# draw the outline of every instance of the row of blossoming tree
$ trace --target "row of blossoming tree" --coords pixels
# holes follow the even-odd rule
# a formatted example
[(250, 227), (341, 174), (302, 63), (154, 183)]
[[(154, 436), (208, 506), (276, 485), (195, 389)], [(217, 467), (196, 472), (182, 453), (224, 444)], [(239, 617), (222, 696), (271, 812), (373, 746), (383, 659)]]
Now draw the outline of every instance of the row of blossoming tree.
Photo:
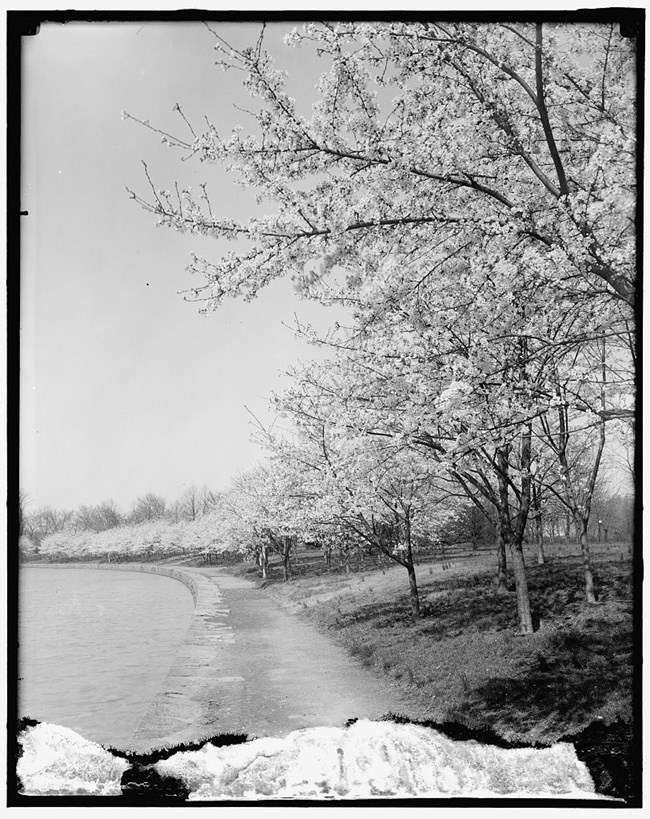
[(294, 368), (292, 388), (274, 399), (282, 421), (271, 430), (258, 430), (270, 449), (269, 463), (241, 480), (234, 490), (232, 534), (265, 549), (287, 550), (292, 537), (365, 541), (390, 554), (408, 570), (414, 614), (419, 609), (412, 551), (413, 538), (430, 534), (455, 514), (461, 500), (475, 504), (498, 529), (498, 591), (505, 590), (506, 561), (512, 561), (521, 631), (533, 629), (522, 546), (529, 521), (541, 522), (547, 504), (560, 504), (571, 515), (581, 538), (586, 600), (596, 600), (587, 533), (593, 496), (608, 437), (633, 419), (635, 269), (636, 45), (616, 24), (422, 22), (311, 23), (288, 34), (285, 43), (324, 66), (310, 116), (286, 91), (286, 78), (264, 46), (264, 28), (255, 46), (236, 49), (210, 26), (219, 65), (240, 76), (250, 97), (251, 128), (224, 137), (207, 117), (203, 129), (191, 123), (178, 105), (179, 133), (163, 132), (164, 142), (201, 162), (223, 166), (270, 207), (270, 215), (238, 221), (226, 215), (227, 204), (210, 200), (209, 188), (158, 190), (147, 167), (148, 192), (130, 194), (163, 225), (234, 243), (236, 249), (213, 262), (194, 255), (189, 269), (204, 281), (187, 294), (209, 312), (228, 297), (253, 298), (269, 281), (289, 275), (302, 297), (344, 307), (350, 320), (322, 338), (305, 326), (297, 330), (333, 353), (323, 364)]
[(222, 551), (223, 547), (217, 542), (218, 530), (212, 514), (193, 521), (180, 521), (176, 523), (167, 518), (159, 518), (135, 524), (126, 523), (101, 531), (64, 529), (49, 535), (43, 539), (38, 554), (50, 560), (64, 559), (69, 560), (100, 560), (115, 561), (165, 557), (180, 554), (189, 554), (212, 550)]

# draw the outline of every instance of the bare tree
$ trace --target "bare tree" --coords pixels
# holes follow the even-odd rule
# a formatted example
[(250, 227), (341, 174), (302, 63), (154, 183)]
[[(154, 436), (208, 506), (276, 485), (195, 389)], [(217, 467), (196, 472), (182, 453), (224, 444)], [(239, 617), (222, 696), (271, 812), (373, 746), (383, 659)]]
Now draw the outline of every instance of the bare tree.
[(191, 521), (197, 520), (201, 513), (201, 505), (200, 494), (196, 487), (192, 484), (186, 491), (181, 498), (182, 512), (184, 518)]
[(97, 508), (97, 518), (102, 530), (113, 528), (119, 525), (123, 522), (123, 517), (119, 511), (115, 503), (112, 499), (109, 499), (100, 504)]
[(27, 507), (30, 502), (28, 493), (20, 488), (18, 498), (18, 514), (19, 536), (23, 536), (25, 533), (25, 528), (27, 512)]
[(200, 498), (199, 496), (201, 515), (207, 514), (210, 510), (214, 508), (218, 501), (218, 495), (211, 491), (208, 487), (204, 485), (200, 492)]
[(166, 508), (166, 503), (165, 499), (153, 493), (149, 493), (138, 498), (133, 508), (129, 517), (130, 521), (134, 523), (140, 523), (145, 521), (158, 519), (164, 516)]

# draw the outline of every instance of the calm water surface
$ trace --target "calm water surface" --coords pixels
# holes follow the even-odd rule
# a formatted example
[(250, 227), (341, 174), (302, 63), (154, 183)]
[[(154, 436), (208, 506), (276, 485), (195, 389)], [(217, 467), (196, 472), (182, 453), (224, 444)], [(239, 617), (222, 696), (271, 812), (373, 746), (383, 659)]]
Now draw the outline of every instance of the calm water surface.
[(188, 629), (194, 608), (191, 592), (180, 582), (163, 576), (136, 572), (73, 569), (21, 568), (19, 603), (19, 715), (68, 727), (78, 732), (88, 739), (107, 745), (127, 747), (141, 716), (163, 682)]

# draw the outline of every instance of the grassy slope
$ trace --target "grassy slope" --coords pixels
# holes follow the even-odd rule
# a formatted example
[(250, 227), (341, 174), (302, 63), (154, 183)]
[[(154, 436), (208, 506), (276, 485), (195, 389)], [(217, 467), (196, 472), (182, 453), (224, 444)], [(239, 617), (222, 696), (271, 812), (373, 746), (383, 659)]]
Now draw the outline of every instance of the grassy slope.
[(365, 664), (409, 684), (430, 719), (459, 721), (469, 726), (488, 726), (507, 739), (548, 742), (579, 730), (598, 718), (607, 723), (631, 717), (632, 629), (631, 561), (601, 558), (594, 562), (601, 604), (587, 607), (582, 598), (580, 566), (576, 558), (564, 557), (528, 569), (530, 594), (540, 622), (538, 632), (526, 638), (518, 635), (514, 595), (499, 599), (493, 592), (493, 574), (489, 560), (457, 562), (444, 572), (439, 565), (419, 567), (419, 581), (423, 616), (415, 623), (410, 616), (407, 575), (401, 567), (348, 575), (305, 576), (288, 583), (271, 582), (267, 587), (274, 596), (312, 619)]
[[(367, 666), (396, 679), (409, 688), (419, 719), (460, 724), (472, 729), (488, 729), (508, 741), (547, 744), (579, 733), (594, 723), (608, 726), (621, 720), (629, 726), (601, 731), (591, 744), (596, 755), (616, 755), (624, 768), (625, 784), (601, 789), (623, 796), (630, 796), (629, 762), (632, 712), (632, 566), (626, 552), (610, 556), (600, 552), (594, 561), (600, 603), (589, 607), (583, 601), (581, 568), (577, 556), (555, 556), (543, 566), (528, 566), (529, 588), (539, 627), (533, 636), (518, 635), (514, 593), (502, 599), (494, 595), (494, 558), (486, 555), (470, 560), (420, 566), (418, 576), (423, 617), (414, 622), (410, 616), (407, 573), (400, 566), (351, 574), (311, 574), (282, 584), (279, 568), (265, 587), (282, 604), (309, 618)], [(605, 748), (614, 731), (616, 748)]]

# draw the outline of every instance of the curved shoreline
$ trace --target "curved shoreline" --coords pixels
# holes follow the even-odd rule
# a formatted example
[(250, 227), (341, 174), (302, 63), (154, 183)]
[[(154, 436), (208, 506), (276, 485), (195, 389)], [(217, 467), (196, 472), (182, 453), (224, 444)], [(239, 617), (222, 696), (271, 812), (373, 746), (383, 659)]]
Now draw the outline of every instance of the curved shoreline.
[(230, 611), (223, 606), (220, 589), (209, 577), (174, 567), (146, 564), (51, 563), (47, 564), (22, 564), (23, 568), (86, 569), (117, 571), (130, 571), (155, 574), (177, 580), (190, 590), (194, 603), (194, 612), (176, 655), (161, 685), (141, 714), (129, 746), (130, 750), (148, 750), (154, 747), (196, 737), (192, 727), (201, 723), (201, 715), (204, 709), (202, 699), (207, 682), (219, 675), (219, 669), (215, 667), (216, 654), (215, 645), (233, 641), (232, 628), (224, 622)]
[(52, 569), (90, 569), (112, 571), (131, 571), (155, 574), (172, 578), (180, 582), (190, 590), (196, 608), (199, 597), (199, 586), (196, 582), (196, 577), (186, 573), (174, 567), (163, 566), (139, 563), (127, 564), (77, 563), (52, 563), (48, 564), (42, 563), (24, 563), (19, 565), (19, 570), (25, 568)]

